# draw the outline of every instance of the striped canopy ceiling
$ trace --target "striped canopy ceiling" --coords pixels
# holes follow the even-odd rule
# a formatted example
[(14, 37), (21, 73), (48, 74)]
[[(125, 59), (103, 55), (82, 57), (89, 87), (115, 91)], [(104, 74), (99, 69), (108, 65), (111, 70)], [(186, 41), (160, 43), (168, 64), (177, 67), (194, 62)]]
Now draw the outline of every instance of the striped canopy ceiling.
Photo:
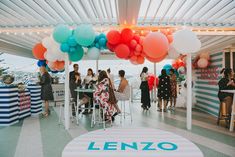
[(32, 57), (31, 50), (35, 43), (39, 42), (45, 37), (51, 34), (52, 29), (58, 24), (67, 24), (73, 27), (85, 23), (93, 25), (97, 31), (102, 32), (113, 28), (115, 29), (119, 29), (125, 25), (132, 25), (134, 29), (140, 29), (149, 30), (161, 27), (171, 28), (175, 30), (184, 27), (188, 27), (197, 32), (202, 43), (202, 47), (201, 51), (210, 51), (223, 48), (235, 43), (235, 0), (0, 0), (0, 51), (10, 53), (15, 53), (23, 56)]

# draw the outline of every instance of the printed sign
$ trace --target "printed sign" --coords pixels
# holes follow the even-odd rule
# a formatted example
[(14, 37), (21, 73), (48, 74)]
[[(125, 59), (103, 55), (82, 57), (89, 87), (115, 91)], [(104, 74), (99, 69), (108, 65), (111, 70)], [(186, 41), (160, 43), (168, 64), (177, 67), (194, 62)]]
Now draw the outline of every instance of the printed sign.
[(65, 94), (64, 93), (64, 84), (53, 84), (52, 87), (53, 91), (54, 101), (63, 101), (64, 99)]
[(63, 150), (62, 157), (73, 157), (77, 156), (86, 157), (177, 157), (203, 157), (203, 155), (199, 148), (194, 144), (188, 140), (182, 137), (172, 133), (161, 130), (146, 128), (112, 128), (110, 129), (93, 131), (78, 137), (71, 141)]

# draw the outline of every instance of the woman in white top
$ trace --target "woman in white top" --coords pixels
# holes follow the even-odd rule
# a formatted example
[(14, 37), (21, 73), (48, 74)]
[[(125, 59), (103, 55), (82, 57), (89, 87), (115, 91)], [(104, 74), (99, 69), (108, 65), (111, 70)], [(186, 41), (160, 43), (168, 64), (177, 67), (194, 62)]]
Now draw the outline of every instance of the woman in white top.
[(142, 106), (141, 106), (144, 110), (148, 110), (151, 107), (150, 100), (149, 88), (148, 83), (148, 68), (146, 67), (144, 67), (140, 75), (141, 79), (141, 83), (140, 87), (141, 91), (141, 100)]

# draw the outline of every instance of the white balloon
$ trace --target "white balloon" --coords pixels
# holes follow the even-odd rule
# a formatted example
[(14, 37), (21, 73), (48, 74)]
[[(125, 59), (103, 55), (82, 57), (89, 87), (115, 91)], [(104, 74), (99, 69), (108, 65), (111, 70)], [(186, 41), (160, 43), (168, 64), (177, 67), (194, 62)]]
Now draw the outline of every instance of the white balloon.
[(170, 59), (175, 59), (179, 57), (180, 55), (171, 44), (168, 52), (168, 55)]
[(199, 39), (197, 37), (195, 33), (190, 30), (186, 29), (182, 30), (180, 30), (174, 33), (173, 36), (174, 40), (172, 44), (175, 49), (180, 53), (186, 54), (189, 53), (193, 53), (199, 51), (201, 47), (201, 43)]
[(100, 55), (100, 50), (98, 48), (94, 47), (90, 48), (89, 48), (87, 52), (88, 59), (89, 58), (93, 60), (98, 60)]
[(44, 55), (46, 56), (43, 56), (47, 59), (46, 60), (53, 62), (57, 60), (57, 56), (53, 53), (52, 53), (47, 50)]
[(44, 38), (43, 37), (42, 44), (45, 48), (49, 48), (51, 45), (51, 40), (49, 36)]

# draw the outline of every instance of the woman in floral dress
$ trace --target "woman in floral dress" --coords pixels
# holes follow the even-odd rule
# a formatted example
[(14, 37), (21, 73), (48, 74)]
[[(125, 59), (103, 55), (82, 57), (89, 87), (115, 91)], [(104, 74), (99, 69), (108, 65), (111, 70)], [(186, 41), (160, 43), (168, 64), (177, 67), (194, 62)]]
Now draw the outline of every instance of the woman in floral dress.
[(98, 84), (95, 93), (94, 91), (94, 96), (95, 102), (99, 104), (99, 106), (103, 108), (105, 112), (105, 116), (106, 120), (112, 120), (112, 117), (114, 114), (116, 112), (114, 107), (109, 101), (110, 94), (109, 89), (110, 82), (108, 78), (107, 73), (105, 71), (101, 71), (99, 74), (98, 80)]

